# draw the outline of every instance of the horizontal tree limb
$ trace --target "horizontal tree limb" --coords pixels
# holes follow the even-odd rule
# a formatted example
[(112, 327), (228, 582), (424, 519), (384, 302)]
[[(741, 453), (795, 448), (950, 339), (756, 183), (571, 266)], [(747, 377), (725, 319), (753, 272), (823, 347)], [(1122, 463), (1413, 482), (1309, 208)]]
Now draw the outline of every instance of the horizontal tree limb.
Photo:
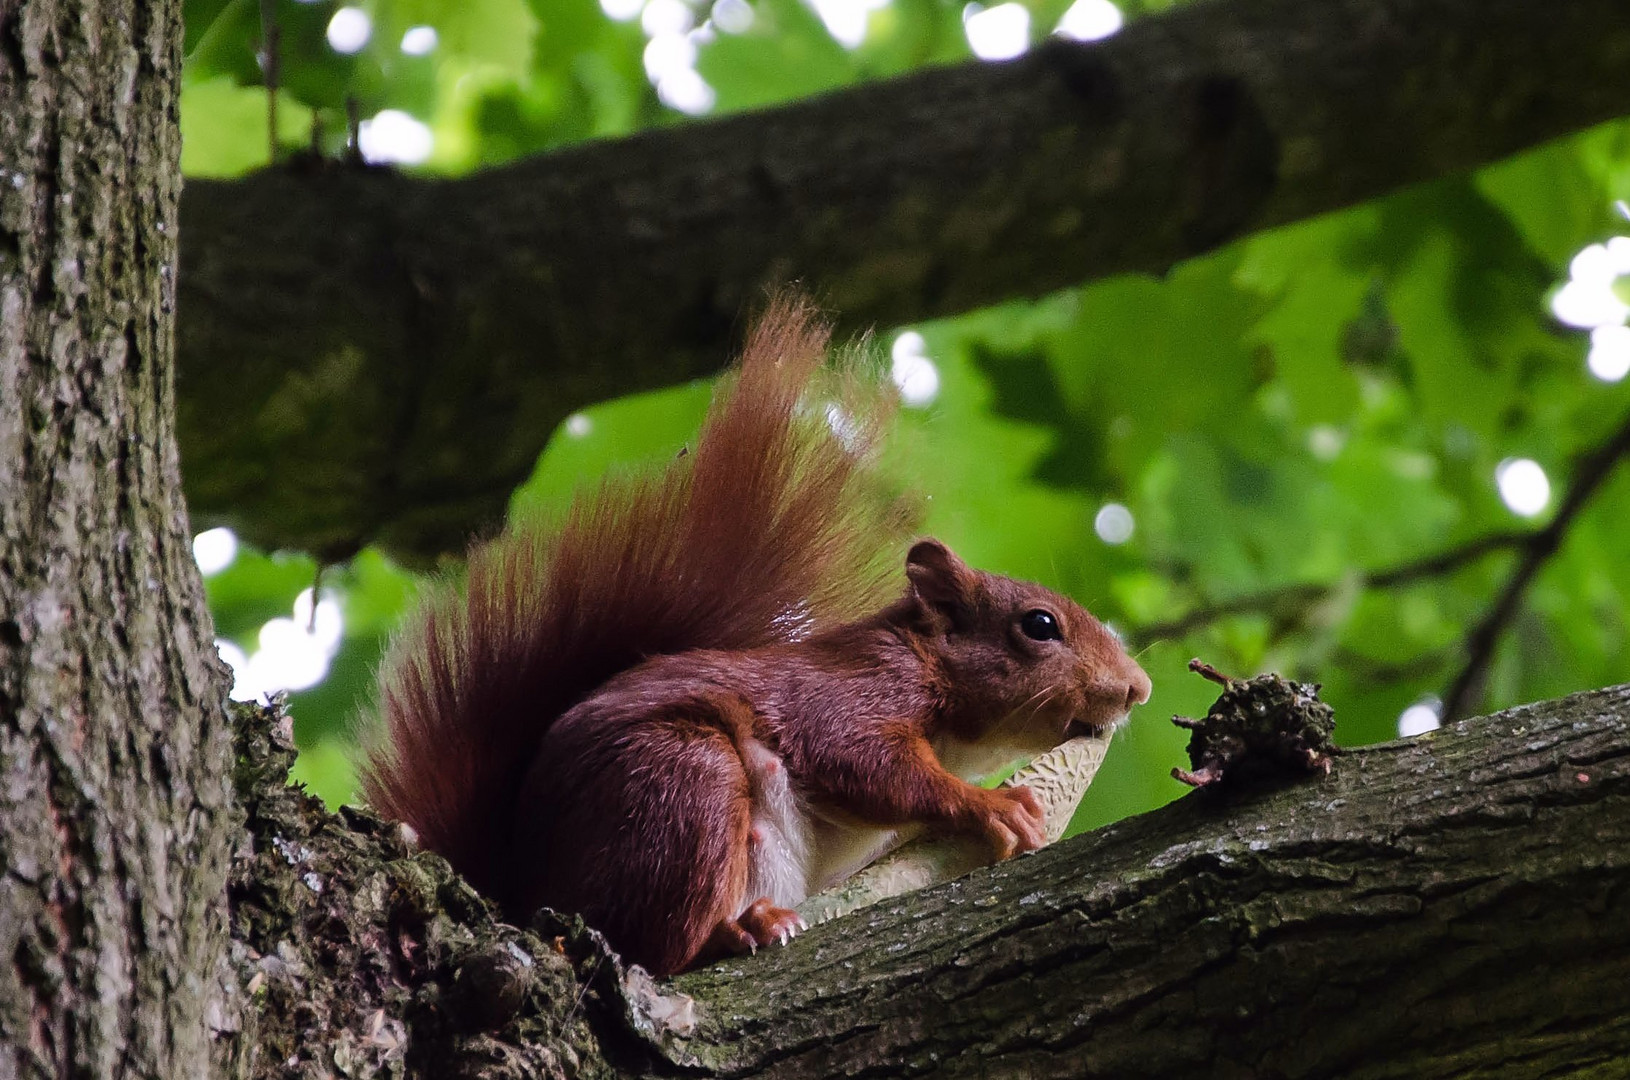
[(1518, 709), (1343, 755), (1330, 777), (1222, 799), (1201, 791), (1160, 810), (811, 930), (789, 946), (675, 979), (670, 989), (693, 996), (697, 1030), (665, 1038), (670, 1061), (723, 1076), (903, 1075), (928, 1069), (945, 1076), (1531, 1077), (1582, 1074), (1630, 1055), (1624, 972), (1630, 969), (1630, 684)]
[(230, 523), (254, 543), (342, 557), (373, 540), (408, 562), (429, 562), (495, 521), (551, 431), (569, 413), (595, 401), (705, 375), (722, 364), (740, 317), (770, 283), (799, 278), (854, 328), (922, 320), (1127, 271), (1157, 271), (1237, 237), (1480, 164), (1630, 111), (1630, 9), (1619, 0), (1235, 0), (1204, 2), (1138, 21), (1100, 45), (1053, 42), (1012, 63), (943, 67), (778, 108), (588, 144), (455, 181), (338, 166), (268, 171), (233, 182), (191, 181), (182, 200), (179, 412), (189, 500), (198, 523)]
[(234, 957), (253, 994), (261, 1076), (324, 1071), (330, 1064), (405, 1061), (415, 1075), (901, 1076), (913, 1073), (1098, 1077), (1487, 1077), (1618, 1076), (1630, 1048), (1623, 973), (1630, 968), (1630, 684), (1515, 709), (1340, 756), (1330, 777), (1234, 794), (1202, 790), (1164, 808), (812, 928), (789, 944), (660, 983), (624, 967), (582, 924), (545, 913), (530, 931), (501, 925), (441, 858), (413, 852), (399, 829), (352, 810), (334, 816), (284, 783), (293, 747), (286, 715), (240, 707), (237, 778), (249, 818), (232, 877)]

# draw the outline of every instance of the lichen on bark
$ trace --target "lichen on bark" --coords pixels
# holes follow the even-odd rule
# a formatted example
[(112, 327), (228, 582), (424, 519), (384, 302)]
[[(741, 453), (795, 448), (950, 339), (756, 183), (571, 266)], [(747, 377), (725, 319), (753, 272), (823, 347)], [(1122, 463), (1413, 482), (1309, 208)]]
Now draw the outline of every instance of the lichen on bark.
[(626, 1029), (619, 967), (581, 923), (542, 924), (543, 933), (500, 923), (489, 905), (437, 855), (416, 849), (402, 829), (356, 807), (332, 812), (287, 779), (294, 754), (290, 718), (280, 705), (235, 707), (238, 731), (235, 781), (248, 814), (246, 834), (234, 859), (230, 887), (235, 963), (254, 1004), (254, 1077), (417, 1076), (511, 1079), (612, 1075), (601, 1033)]

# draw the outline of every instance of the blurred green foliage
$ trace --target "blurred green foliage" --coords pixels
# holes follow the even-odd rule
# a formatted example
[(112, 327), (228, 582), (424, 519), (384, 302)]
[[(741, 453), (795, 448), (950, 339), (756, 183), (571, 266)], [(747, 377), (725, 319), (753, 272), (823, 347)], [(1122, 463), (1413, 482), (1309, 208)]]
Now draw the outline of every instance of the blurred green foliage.
[[(1242, 675), (1270, 668), (1324, 684), (1348, 744), (1392, 738), (1403, 709), (1446, 688), (1464, 661), (1463, 640), (1512, 572), (1508, 548), (1385, 588), (1366, 588), (1361, 577), (1487, 537), (1541, 526), (1558, 505), (1580, 458), (1630, 416), (1630, 380), (1606, 383), (1587, 372), (1588, 334), (1556, 322), (1547, 304), (1578, 250), (1630, 230), (1614, 201), (1630, 198), (1630, 125), (1618, 122), (1504, 163), (1243, 241), (1156, 278), (1123, 277), (918, 328), (941, 379), (932, 405), (904, 412), (891, 465), (929, 497), (929, 527), (981, 566), (1046, 582), (1071, 593), (1137, 641), (1157, 692), (1119, 742), (1076, 822), (1086, 828), (1173, 798), (1184, 739), (1163, 717), (1204, 711), (1214, 689), (1183, 670), (1191, 654)], [(285, 149), (343, 150), (348, 101), (363, 119), (396, 108), (427, 124), (435, 142), (424, 169), (447, 174), (686, 118), (663, 104), (646, 73), (641, 22), (610, 19), (593, 0), (379, 0), (360, 3), (372, 31), (358, 52), (338, 55), (324, 37), (337, 5), (276, 0), (282, 79), (278, 139)], [(1501, 637), (1481, 704), (1489, 709), (1630, 678), (1630, 467), (1621, 464), (1569, 531)], [(692, 34), (696, 71), (714, 93), (712, 112), (755, 107), (969, 55), (960, 3), (900, 0), (871, 12), (863, 45), (845, 48), (802, 0), (759, 0), (744, 31)], [(260, 70), (261, 6), (244, 0), (188, 0), (183, 119), (187, 173), (230, 176), (265, 164), (268, 135)], [(325, 681), (292, 697), (302, 747), (299, 775), (331, 801), (352, 795), (345, 744), (385, 638), (416, 592), (414, 580), (371, 552), (322, 574), (322, 588), (341, 602), (346, 633)], [(548, 512), (604, 471), (668, 457), (694, 435), (709, 389), (693, 385), (595, 407), (557, 433), (514, 502), (515, 512)], [(207, 583), (220, 634), (253, 653), (258, 630), (318, 577), (310, 558), (245, 552)], [(1509, 511), (1495, 486), (1496, 464), (1514, 456), (1537, 460), (1553, 482), (1548, 507), (1531, 521)], [(1093, 521), (1107, 501), (1129, 507), (1136, 529), (1122, 545), (1100, 540)], [(1057, 23), (1066, 2), (1029, 2), (1032, 40)], [(405, 55), (402, 36), (414, 26), (433, 27), (437, 45), (426, 55)], [(1167, 4), (1124, 4), (1129, 18)]]

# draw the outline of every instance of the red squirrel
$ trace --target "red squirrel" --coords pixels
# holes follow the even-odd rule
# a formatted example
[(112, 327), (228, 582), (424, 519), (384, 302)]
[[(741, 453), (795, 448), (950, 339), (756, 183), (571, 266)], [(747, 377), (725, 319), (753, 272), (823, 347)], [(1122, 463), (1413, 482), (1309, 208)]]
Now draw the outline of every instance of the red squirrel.
[(1079, 605), (1040, 586), (973, 570), (935, 539), (909, 546), (903, 588), (896, 574), (901, 522), (867, 472), (889, 404), (880, 380), (850, 378), (837, 405), (812, 408), (808, 392), (826, 357), (829, 329), (804, 300), (772, 301), (711, 408), (696, 447), (654, 474), (608, 481), (576, 500), (558, 523), (519, 529), (471, 552), (465, 589), (435, 595), (393, 647), (380, 671), (384, 736), (362, 767), (365, 795), (380, 812), (403, 821), (514, 919), (544, 906), (580, 914), (626, 958), (662, 975), (787, 939), (803, 927), (793, 908), (808, 895), (856, 871), (902, 826), (925, 825), (986, 836), (1000, 858), (1043, 845), (1043, 812), (1027, 787), (990, 790), (968, 782), (1022, 756), (1051, 748), (1074, 734), (1110, 729), (1149, 696), (1150, 681), (1109, 630)]

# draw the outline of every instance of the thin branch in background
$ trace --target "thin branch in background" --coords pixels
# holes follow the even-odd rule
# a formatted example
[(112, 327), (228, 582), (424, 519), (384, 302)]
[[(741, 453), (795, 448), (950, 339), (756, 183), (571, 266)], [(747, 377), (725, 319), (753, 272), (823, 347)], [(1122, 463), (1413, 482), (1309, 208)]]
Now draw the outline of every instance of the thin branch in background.
[(1568, 530), (1584, 507), (1612, 474), (1620, 460), (1630, 455), (1630, 415), (1603, 444), (1588, 453), (1581, 461), (1552, 521), (1544, 528), (1528, 536), (1521, 545), (1521, 557), (1509, 580), (1485, 615), (1469, 633), (1465, 643), (1466, 661), (1444, 694), (1443, 717), (1447, 720), (1462, 718), (1480, 701), (1496, 646), (1516, 614), (1522, 598), (1537, 573), (1562, 546)]
[(310, 613), (306, 632), (311, 635), (316, 634), (318, 608), (321, 598), (323, 578), (330, 564), (320, 559), (317, 562), (312, 587), (312, 596)]
[(1304, 607), (1315, 603), (1335, 591), (1337, 586), (1318, 583), (1301, 583), (1269, 589), (1198, 607), (1180, 618), (1134, 628), (1129, 636), (1139, 648), (1162, 640), (1181, 637), (1232, 616), (1275, 610), (1290, 602)]
[(1448, 669), (1460, 652), (1458, 644), (1429, 650), (1410, 659), (1392, 662), (1376, 660), (1345, 648), (1337, 648), (1331, 656), (1332, 663), (1352, 681), (1377, 686), (1436, 679)]
[(259, 59), (267, 92), (268, 158), (269, 165), (277, 165), (279, 152), (278, 133), (278, 103), (280, 79), (280, 31), (274, 10), (275, 0), (260, 0), (262, 43)]
[(1363, 584), (1371, 587), (1390, 588), (1451, 572), (1480, 559), (1489, 554), (1521, 547), (1535, 535), (1531, 530), (1512, 530), (1488, 535), (1432, 556), (1385, 571), (1368, 574)]
[[(1132, 636), (1139, 646), (1163, 639), (1180, 637), (1232, 616), (1275, 611), (1288, 605), (1305, 614), (1306, 610), (1349, 585), (1351, 579), (1333, 583), (1301, 583), (1276, 587), (1199, 607), (1179, 618), (1134, 629)], [(1539, 534), (1531, 531), (1507, 531), (1488, 535), (1421, 559), (1382, 570), (1361, 571), (1355, 576), (1358, 588), (1392, 588), (1453, 571), (1493, 553), (1521, 547)]]
[[(1359, 588), (1392, 588), (1456, 570), (1495, 552), (1514, 550), (1521, 554), (1515, 569), (1485, 615), (1467, 635), (1463, 648), (1466, 659), (1445, 693), (1442, 714), (1446, 720), (1464, 717), (1481, 696), (1495, 648), (1517, 611), (1526, 589), (1546, 562), (1560, 549), (1570, 526), (1624, 457), (1630, 457), (1630, 418), (1606, 441), (1583, 457), (1554, 517), (1542, 530), (1510, 531), (1491, 534), (1428, 557), (1384, 570), (1362, 572), (1356, 577)], [(1343, 587), (1344, 583), (1304, 583), (1278, 587), (1197, 608), (1180, 618), (1135, 629), (1131, 636), (1140, 647), (1164, 639), (1181, 637), (1235, 615), (1272, 612), (1292, 605), (1291, 619), (1304, 620), (1309, 609)], [(1399, 671), (1419, 672), (1429, 664), (1405, 664)]]
[(345, 102), (347, 125), (346, 158), (350, 164), (363, 164), (363, 159), (360, 143), (360, 107), (355, 95), (347, 95)]

